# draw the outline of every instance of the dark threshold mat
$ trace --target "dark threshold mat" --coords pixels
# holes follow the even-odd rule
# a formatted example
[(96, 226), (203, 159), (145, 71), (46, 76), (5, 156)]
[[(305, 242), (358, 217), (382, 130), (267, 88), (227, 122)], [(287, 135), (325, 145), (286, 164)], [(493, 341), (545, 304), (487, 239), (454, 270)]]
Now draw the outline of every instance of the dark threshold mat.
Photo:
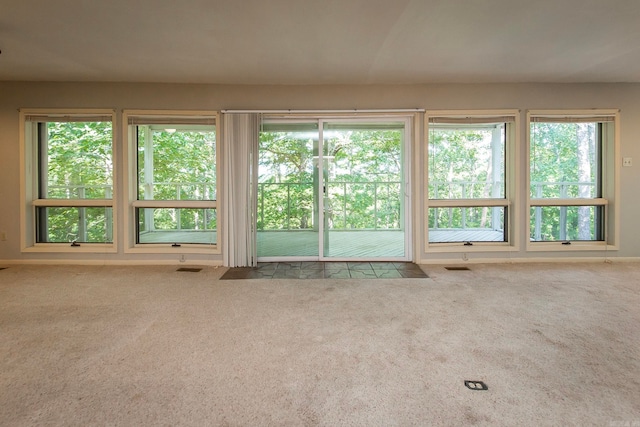
[(231, 268), (223, 274), (220, 280), (246, 279), (280, 279), (284, 278), (299, 279), (321, 279), (326, 278), (339, 279), (362, 278), (366, 279), (403, 278), (426, 278), (430, 277), (416, 264), (403, 262), (315, 262), (285, 262), (259, 263), (257, 267), (239, 267)]

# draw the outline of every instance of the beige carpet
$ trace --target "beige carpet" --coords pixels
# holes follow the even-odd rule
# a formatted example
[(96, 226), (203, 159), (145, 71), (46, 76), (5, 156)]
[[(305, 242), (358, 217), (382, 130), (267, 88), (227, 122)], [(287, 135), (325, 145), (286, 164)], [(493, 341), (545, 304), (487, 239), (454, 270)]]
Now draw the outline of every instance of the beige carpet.
[[(175, 271), (178, 266), (120, 267), (16, 266), (0, 271), (0, 424), (4, 426), (57, 425), (85, 426), (89, 425), (290, 426), (569, 425), (640, 426), (640, 264), (602, 264), (558, 265), (471, 265), (471, 271), (450, 271), (434, 266), (425, 267), (430, 279), (217, 280), (226, 269), (205, 268), (199, 273)], [(483, 380), (490, 389), (474, 392), (464, 387), (464, 380)]]

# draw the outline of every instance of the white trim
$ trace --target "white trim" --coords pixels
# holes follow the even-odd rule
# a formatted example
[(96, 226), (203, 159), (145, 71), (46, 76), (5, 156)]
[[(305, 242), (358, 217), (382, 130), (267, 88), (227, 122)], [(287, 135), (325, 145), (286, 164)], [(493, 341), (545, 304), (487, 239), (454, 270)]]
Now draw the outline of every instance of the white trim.
[(135, 116), (159, 118), (165, 118), (180, 117), (182, 116), (198, 118), (203, 117), (210, 117), (217, 122), (219, 114), (217, 110), (162, 110), (152, 109), (148, 110), (144, 109), (122, 109), (123, 119), (123, 125), (128, 125), (128, 120), (129, 116)]
[(529, 241), (527, 251), (532, 252), (567, 252), (590, 251), (615, 251), (619, 249), (615, 246), (609, 245), (605, 242), (599, 241), (589, 241), (567, 240), (571, 244), (567, 244), (563, 241)]
[(519, 257), (515, 258), (469, 258), (465, 260), (459, 258), (453, 259), (425, 259), (420, 265), (457, 265), (504, 264), (539, 264), (550, 263), (552, 264), (561, 263), (565, 264), (570, 263), (582, 264), (589, 263), (640, 263), (640, 257), (623, 257), (619, 258), (615, 257), (598, 256), (596, 257), (550, 257), (528, 258)]
[(188, 208), (199, 209), (217, 209), (217, 201), (213, 200), (135, 200), (130, 204), (135, 208), (169, 208), (184, 209)]
[(531, 207), (539, 207), (550, 206), (548, 207), (559, 206), (605, 206), (609, 204), (608, 199), (600, 198), (586, 199), (582, 198), (566, 199), (552, 198), (546, 199), (532, 198), (528, 200)]
[(174, 243), (147, 243), (137, 244), (134, 246), (125, 250), (125, 253), (132, 254), (195, 254), (218, 255), (222, 253), (219, 242), (215, 244), (202, 244), (180, 243), (178, 247), (172, 246)]
[(145, 266), (149, 265), (172, 266), (191, 266), (222, 267), (222, 260), (188, 260), (182, 261), (178, 260), (160, 259), (141, 260), (121, 259), (110, 260), (104, 259), (94, 259), (14, 259), (12, 260), (3, 260), (1, 265), (15, 266), (26, 265), (78, 265), (101, 266)]
[[(505, 116), (513, 116), (516, 120), (520, 117), (521, 110), (517, 109), (497, 109), (495, 110), (425, 110), (425, 119), (428, 126), (428, 117), (449, 117), (458, 119), (467, 118), (490, 118), (495, 117), (499, 118)], [(428, 132), (428, 129), (424, 130)]]
[(355, 109), (333, 110), (297, 110), (293, 109), (259, 110), (221, 110), (221, 114), (234, 113), (244, 113), (263, 114), (267, 115), (272, 114), (316, 114), (320, 115), (335, 114), (353, 114), (372, 113), (376, 114), (395, 113), (420, 113), (425, 111), (424, 109), (416, 108), (411, 108), (407, 109)]
[(67, 242), (61, 242), (59, 243), (36, 243), (32, 246), (24, 248), (22, 252), (27, 253), (91, 253), (95, 254), (108, 253), (117, 253), (117, 247), (115, 244), (93, 243), (82, 242), (78, 243), (78, 246), (71, 246), (71, 243)]
[[(165, 266), (201, 266), (218, 268), (223, 266), (222, 260), (204, 260), (200, 259), (183, 261), (171, 259), (148, 259), (144, 260), (126, 259), (89, 259), (85, 260), (77, 259), (5, 259), (0, 262), (0, 266), (7, 268), (26, 265), (63, 265), (116, 266), (146, 266), (150, 265)], [(458, 265), (505, 264), (550, 264), (565, 263), (586, 264), (607, 263), (611, 264), (632, 263), (640, 263), (640, 257), (598, 257), (551, 257), (529, 258), (470, 258), (465, 261), (459, 258), (451, 259), (423, 259), (416, 264), (432, 266)]]
[(428, 208), (446, 208), (450, 207), (454, 208), (459, 207), (508, 207), (512, 205), (511, 201), (506, 199), (479, 198), (477, 199), (429, 199), (428, 204)]
[(113, 199), (36, 199), (31, 202), (31, 205), (35, 207), (79, 207), (77, 208), (86, 207), (113, 207), (114, 204)]
[(429, 243), (429, 253), (433, 254), (440, 253), (462, 253), (466, 254), (470, 253), (497, 252), (501, 252), (512, 253), (519, 252), (519, 249), (515, 247), (508, 242), (494, 242), (488, 241), (486, 242), (473, 242), (473, 245), (464, 245), (464, 242), (433, 242)]
[(527, 123), (529, 123), (529, 119), (531, 116), (538, 117), (543, 117), (550, 118), (554, 117), (567, 118), (594, 118), (596, 122), (598, 117), (614, 116), (618, 116), (620, 112), (620, 109), (598, 109), (594, 108), (594, 109), (534, 109), (527, 110)]

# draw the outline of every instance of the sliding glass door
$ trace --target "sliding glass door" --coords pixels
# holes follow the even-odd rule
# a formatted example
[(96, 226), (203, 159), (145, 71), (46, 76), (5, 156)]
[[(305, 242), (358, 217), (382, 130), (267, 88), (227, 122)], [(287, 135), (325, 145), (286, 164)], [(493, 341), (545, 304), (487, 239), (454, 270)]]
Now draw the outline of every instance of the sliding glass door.
[(405, 126), (402, 122), (381, 123), (375, 122), (356, 123), (347, 121), (323, 123), (324, 181), (324, 233), (323, 256), (330, 258), (358, 258), (371, 259), (383, 257), (405, 257), (405, 188), (403, 172), (403, 146)]
[(262, 126), (259, 151), (259, 173), (257, 219), (258, 257), (265, 260), (305, 259), (314, 260), (409, 260), (406, 222), (407, 186), (408, 178), (404, 156), (409, 120), (372, 120), (318, 119), (311, 121), (265, 121)]
[(318, 122), (287, 122), (285, 123), (264, 123), (261, 130), (259, 148), (257, 223), (258, 257), (319, 257), (319, 245), (320, 217), (318, 211), (318, 183), (319, 179), (318, 158)]

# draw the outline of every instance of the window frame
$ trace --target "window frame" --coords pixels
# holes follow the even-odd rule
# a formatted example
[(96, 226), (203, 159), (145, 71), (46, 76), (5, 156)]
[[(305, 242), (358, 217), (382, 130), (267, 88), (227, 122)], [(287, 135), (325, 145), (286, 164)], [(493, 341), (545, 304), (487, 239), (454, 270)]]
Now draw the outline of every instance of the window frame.
[[(422, 220), (424, 224), (424, 252), (447, 252), (452, 253), (493, 252), (516, 251), (519, 244), (520, 226), (518, 219), (520, 215), (520, 207), (517, 202), (519, 193), (518, 184), (521, 179), (516, 163), (519, 158), (520, 118), (520, 110), (514, 109), (505, 110), (429, 110), (425, 112), (424, 121), (424, 216)], [(505, 186), (503, 199), (491, 198), (463, 199), (431, 199), (428, 192), (429, 186), (429, 144), (430, 122), (431, 118), (446, 119), (463, 124), (466, 119), (471, 125), (474, 120), (487, 121), (495, 118), (498, 123), (503, 116), (513, 119), (506, 123), (505, 136), (504, 156), (505, 168), (504, 172)], [(429, 209), (434, 208), (473, 208), (475, 207), (502, 207), (506, 209), (504, 220), (506, 229), (505, 234), (505, 241), (495, 242), (487, 241), (472, 242), (471, 246), (463, 242), (429, 242)]]
[[(111, 109), (28, 109), (19, 109), (20, 169), (21, 217), (20, 226), (21, 252), (58, 252), (89, 253), (117, 253), (118, 236), (117, 209), (118, 191), (118, 167), (116, 143), (117, 128), (116, 111)], [(30, 120), (29, 117), (49, 117), (60, 123), (62, 117), (76, 118), (70, 122), (85, 118), (89, 121), (95, 121), (99, 118), (109, 117), (112, 125), (111, 144), (111, 159), (113, 167), (112, 176), (112, 195), (110, 199), (66, 199), (44, 198), (39, 197), (40, 178), (38, 125), (43, 121)], [(37, 242), (37, 209), (49, 207), (90, 208), (110, 208), (112, 212), (112, 242), (81, 242), (77, 244), (71, 244), (67, 242)]]
[[(122, 133), (126, 152), (124, 166), (124, 186), (127, 199), (127, 206), (124, 218), (124, 229), (126, 235), (124, 253), (178, 254), (182, 255), (191, 253), (222, 254), (220, 242), (222, 226), (221, 210), (218, 203), (222, 186), (220, 181), (221, 173), (221, 160), (220, 117), (219, 112), (206, 110), (142, 110), (124, 109), (122, 117)], [(181, 118), (187, 121), (191, 119), (200, 120), (210, 118), (215, 126), (216, 142), (216, 200), (138, 200), (138, 155), (137, 138), (133, 129), (137, 126), (129, 123), (133, 117), (150, 118), (161, 121), (167, 119), (167, 125), (176, 123), (170, 123), (172, 119)], [(216, 211), (217, 237), (215, 244), (179, 243), (179, 247), (170, 243), (137, 243), (138, 221), (136, 211), (143, 208), (213, 209)]]
[[(564, 252), (587, 251), (618, 250), (619, 234), (619, 209), (617, 209), (617, 200), (619, 200), (619, 167), (618, 163), (620, 148), (620, 109), (568, 109), (566, 110), (528, 110), (526, 114), (526, 163), (524, 168), (526, 172), (526, 214), (524, 218), (525, 222), (526, 250), (531, 252), (542, 251), (560, 251)], [(568, 121), (586, 122), (602, 123), (603, 128), (600, 134), (600, 154), (598, 167), (600, 171), (600, 193), (598, 197), (590, 198), (537, 198), (531, 197), (531, 126), (533, 119), (544, 119)], [(603, 214), (602, 224), (603, 241), (579, 240), (531, 241), (531, 209), (537, 207), (579, 207), (601, 207)], [(603, 122), (598, 120), (607, 117), (613, 117), (612, 121)]]

